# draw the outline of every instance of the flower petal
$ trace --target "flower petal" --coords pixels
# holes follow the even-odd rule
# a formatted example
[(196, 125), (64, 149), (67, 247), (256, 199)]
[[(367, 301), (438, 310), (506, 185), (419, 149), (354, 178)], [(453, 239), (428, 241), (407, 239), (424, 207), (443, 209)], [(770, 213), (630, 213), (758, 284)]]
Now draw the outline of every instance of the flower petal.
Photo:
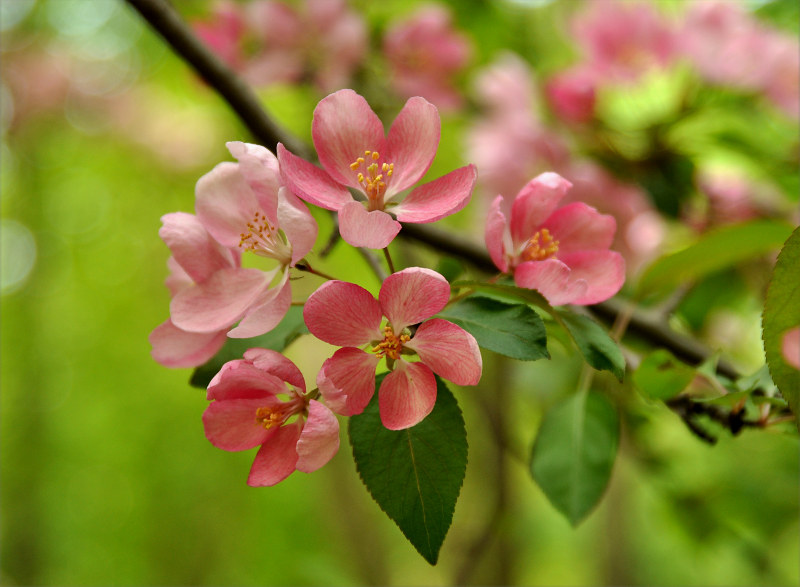
[(421, 324), (413, 337), (405, 346), (417, 352), (422, 362), (440, 376), (458, 385), (475, 385), (480, 381), (482, 370), (482, 357), (477, 343), (473, 336), (460, 327), (446, 320), (440, 319), (431, 319)]
[(232, 338), (249, 338), (261, 335), (275, 328), (285, 316), (291, 305), (291, 286), (288, 277), (288, 270), (285, 270), (279, 283), (265, 291), (263, 296), (253, 304), (237, 326), (228, 332), (228, 336)]
[(304, 394), (306, 390), (305, 380), (299, 368), (289, 359), (282, 354), (273, 350), (261, 348), (251, 348), (244, 353), (245, 360), (252, 362), (253, 366), (290, 384), (297, 388)]
[(277, 221), (278, 191), (281, 186), (281, 180), (279, 163), (275, 155), (263, 146), (254, 144), (233, 141), (225, 144), (229, 151), (239, 161), (239, 170), (255, 195), (261, 209), (273, 224)]
[(339, 228), (342, 238), (351, 245), (357, 247), (365, 247), (375, 249), (385, 248), (394, 238), (401, 229), (401, 224), (393, 219), (389, 214), (379, 210), (367, 211), (361, 203), (353, 201), (342, 207), (339, 211)]
[(306, 301), (303, 312), (305, 323), (311, 333), (323, 341), (339, 346), (359, 346), (371, 341), (382, 339), (383, 335), (379, 329), (382, 315), (379, 303), (366, 289), (351, 283), (340, 281), (328, 281), (320, 286)]
[(510, 241), (510, 237), (507, 220), (502, 210), (502, 206), (504, 199), (502, 195), (498, 195), (491, 204), (488, 214), (485, 230), (485, 241), (487, 249), (492, 260), (501, 272), (508, 272), (509, 268), (507, 254), (509, 250), (506, 244), (506, 240)]
[(586, 250), (601, 250), (610, 248), (616, 229), (616, 222), (613, 216), (601, 214), (594, 208), (582, 202), (575, 202), (557, 209), (541, 226), (548, 229), (553, 239), (559, 242), (558, 247), (559, 257), (565, 254)]
[(308, 408), (308, 416), (296, 446), (296, 450), (299, 457), (296, 466), (297, 470), (308, 473), (315, 471), (327, 463), (337, 453), (339, 446), (339, 423), (331, 410), (316, 400), (310, 400)]
[(312, 126), (312, 137), (320, 162), (329, 175), (337, 182), (361, 190), (350, 164), (363, 155), (365, 150), (384, 152), (385, 139), (383, 125), (364, 98), (352, 90), (344, 89), (331, 94), (320, 101), (314, 111)]
[(545, 172), (530, 181), (517, 195), (512, 205), (510, 228), (515, 250), (531, 238), (534, 234), (553, 212), (572, 184), (554, 172)]
[(196, 198), (195, 207), (198, 218), (213, 237), (224, 246), (231, 248), (238, 247), (241, 241), (241, 235), (246, 229), (247, 223), (252, 221), (254, 214), (261, 210), (255, 196), (239, 169), (239, 164), (226, 162), (217, 165), (214, 169), (200, 178), (197, 183), (195, 192)]
[(187, 332), (175, 327), (171, 320), (167, 320), (153, 330), (149, 337), (149, 341), (152, 346), (152, 358), (166, 367), (175, 368), (195, 367), (203, 364), (215, 355), (223, 346), (227, 338), (224, 330), (216, 332), (202, 333)]
[(394, 164), (394, 169), (390, 184), (388, 185), (386, 197), (410, 187), (422, 178), (429, 168), (435, 156), (439, 144), (441, 124), (438, 112), (435, 106), (423, 98), (417, 96), (409, 99), (392, 124), (388, 136), (385, 150), (380, 150), (383, 160)]
[(469, 202), (477, 177), (477, 171), (475, 165), (469, 165), (453, 171), (433, 181), (416, 188), (396, 207), (392, 209), (399, 221), (422, 223), (433, 222), (459, 211)]
[(379, 389), (379, 408), (381, 420), (384, 426), (391, 430), (398, 430), (408, 428), (415, 425), (424, 419), (433, 409), (436, 399), (436, 382), (433, 372), (426, 366), (421, 363), (409, 363), (403, 360), (397, 360), (394, 371), (386, 375)]
[(587, 289), (583, 295), (577, 297), (569, 303), (581, 305), (587, 305), (606, 300), (616, 294), (622, 286), (625, 280), (625, 261), (620, 254), (614, 251), (584, 251), (562, 255), (558, 258), (570, 267), (572, 274), (572, 279), (586, 281)]
[(571, 303), (585, 294), (588, 287), (585, 280), (575, 279), (571, 274), (570, 268), (560, 260), (553, 258), (542, 261), (531, 261), (522, 263), (515, 268), (514, 278), (517, 286), (537, 290), (545, 297), (550, 304), (556, 306)]
[(441, 311), (450, 299), (450, 286), (446, 279), (435, 271), (425, 268), (411, 267), (392, 274), (384, 280), (379, 294), (380, 306), (397, 334), (406, 327), (420, 322)]
[(292, 193), (286, 187), (280, 187), (278, 201), (278, 225), (284, 232), (288, 241), (292, 248), (291, 266), (293, 266), (310, 252), (316, 242), (318, 227), (316, 222), (306, 206)]
[(271, 398), (276, 395), (286, 393), (287, 389), (283, 380), (277, 376), (257, 367), (249, 360), (236, 359), (225, 363), (209, 384), (207, 390), (207, 400), (259, 399), (264, 401), (264, 405), (270, 405), (275, 402)]
[(372, 397), (375, 389), (375, 371), (380, 359), (376, 356), (354, 347), (345, 347), (336, 351), (333, 356), (325, 361), (317, 376), (317, 384), (323, 397), (332, 410), (344, 416), (350, 416), (362, 413)]
[[(256, 421), (256, 413), (259, 408), (271, 405), (263, 399), (233, 399), (222, 401), (212, 401), (204, 412), (202, 418), (206, 437), (215, 446), (223, 450), (232, 451), (248, 450), (260, 445), (276, 433), (276, 429), (267, 430)], [(277, 400), (270, 398), (270, 402), (274, 404)]]
[(198, 218), (194, 215), (181, 212), (177, 212), (164, 215), (161, 219), (163, 224), (159, 231), (159, 235), (169, 248), (175, 260), (180, 267), (194, 282), (199, 283), (209, 278), (215, 271), (236, 266), (236, 259), (238, 254), (224, 247), (214, 240)]
[(248, 479), (247, 484), (254, 487), (263, 486), (273, 486), (286, 478), (295, 471), (298, 458), (296, 446), (302, 430), (302, 423), (298, 421), (293, 424), (280, 427), (261, 447), (255, 457)]
[(345, 186), (338, 183), (325, 171), (286, 150), (279, 142), (277, 150), (283, 180), (288, 188), (301, 199), (328, 210), (337, 210), (347, 203), (353, 201), (352, 196)]

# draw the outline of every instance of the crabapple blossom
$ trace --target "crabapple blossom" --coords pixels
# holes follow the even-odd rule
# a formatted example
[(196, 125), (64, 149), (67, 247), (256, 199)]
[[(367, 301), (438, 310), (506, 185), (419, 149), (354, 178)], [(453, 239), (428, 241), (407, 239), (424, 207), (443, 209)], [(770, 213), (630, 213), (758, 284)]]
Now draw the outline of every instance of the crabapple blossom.
[(517, 286), (537, 290), (553, 305), (571, 304), (584, 305), (593, 304), (609, 298), (618, 292), (625, 280), (625, 262), (620, 254), (609, 250), (616, 228), (614, 217), (600, 214), (593, 208), (581, 202), (576, 202), (557, 208), (572, 184), (554, 172), (546, 172), (534, 178), (517, 194), (508, 211), (503, 196), (498, 196), (492, 204), (486, 226), (485, 239), (490, 256), (497, 267), (504, 273), (512, 273)]
[(796, 369), (800, 369), (800, 326), (789, 329), (783, 334), (781, 350), (784, 361)]
[[(431, 317), (444, 308), (450, 297), (450, 286), (443, 276), (429, 269), (412, 267), (390, 275), (383, 283), (377, 300), (366, 290), (358, 285), (341, 281), (328, 281), (310, 296), (304, 307), (304, 319), (310, 332), (323, 341), (342, 347), (325, 361), (317, 377), (317, 384), (328, 405), (336, 412), (347, 416), (361, 413), (372, 398), (375, 388), (375, 370), (381, 358), (385, 358), (390, 371), (382, 381), (379, 391), (379, 411), (384, 427), (395, 430), (413, 427), (430, 413), (436, 401), (436, 382), (434, 373), (459, 385), (476, 385), (481, 377), (482, 361), (477, 343), (471, 334), (451, 322)], [(419, 360), (413, 363), (407, 359), (416, 355)], [(388, 321), (381, 327), (384, 315)]]
[[(419, 96), (409, 99), (385, 136), (383, 125), (362, 96), (346, 88), (327, 96), (315, 108), (312, 127), (312, 136), (322, 169), (290, 153), (282, 144), (278, 144), (278, 158), (285, 183), (297, 196), (320, 207), (338, 212), (339, 227), (342, 238), (351, 245), (372, 248), (385, 248), (402, 228), (399, 222), (425, 223), (433, 222), (460, 210), (468, 203), (477, 177), (475, 165), (469, 165), (455, 170), (435, 180), (417, 187), (400, 201), (399, 194), (419, 181), (427, 171), (436, 153), (440, 136), (440, 120), (436, 107)], [(355, 199), (348, 188), (358, 190), (363, 196), (363, 201)]]
[(268, 349), (254, 348), (245, 352), (243, 359), (228, 361), (208, 385), (207, 399), (211, 401), (202, 416), (206, 438), (215, 446), (226, 451), (240, 451), (260, 447), (252, 466), (247, 483), (252, 486), (273, 486), (295, 471), (313, 472), (327, 463), (339, 449), (339, 426), (336, 417), (325, 405), (307, 395), (303, 376), (295, 364), (279, 353)]

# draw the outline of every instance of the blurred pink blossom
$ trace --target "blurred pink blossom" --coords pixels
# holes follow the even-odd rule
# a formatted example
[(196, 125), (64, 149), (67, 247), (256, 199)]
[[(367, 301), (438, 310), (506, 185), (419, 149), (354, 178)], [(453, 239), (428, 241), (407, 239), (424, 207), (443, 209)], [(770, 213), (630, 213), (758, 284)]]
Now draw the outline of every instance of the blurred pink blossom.
[(597, 75), (590, 67), (578, 66), (559, 73), (548, 80), (546, 87), (548, 101), (554, 114), (560, 119), (569, 123), (588, 123), (595, 115), (596, 89), (598, 82)]
[(782, 339), (782, 356), (787, 363), (796, 369), (800, 369), (800, 325), (785, 332)]

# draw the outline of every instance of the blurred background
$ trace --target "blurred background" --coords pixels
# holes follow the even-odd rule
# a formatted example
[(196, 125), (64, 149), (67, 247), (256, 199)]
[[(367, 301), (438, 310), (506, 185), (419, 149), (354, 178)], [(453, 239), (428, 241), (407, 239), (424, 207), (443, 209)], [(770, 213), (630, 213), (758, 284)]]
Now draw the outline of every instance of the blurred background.
[[(579, 585), (795, 585), (800, 581), (799, 462), (796, 430), (745, 430), (737, 436), (722, 432), (715, 446), (702, 441), (662, 404), (626, 400), (621, 448), (606, 497), (577, 530), (558, 514), (531, 479), (526, 462), (544, 408), (575, 386), (581, 363), (556, 340), (549, 343), (553, 361), (518, 363), (485, 353), (485, 379), (477, 388), (453, 389), (464, 413), (471, 448), (465, 483), (438, 566), (429, 567), (372, 500), (355, 472), (342, 418), (342, 448), (330, 464), (311, 475), (296, 473), (273, 489), (245, 485), (254, 452), (227, 453), (214, 448), (203, 436), (204, 391), (190, 386), (191, 369), (167, 369), (150, 358), (149, 332), (168, 317), (167, 248), (157, 235), (163, 213), (193, 210), (196, 179), (228, 156), (225, 141), (253, 139), (225, 103), (180, 60), (127, 3), (118, 0), (4, 0), (0, 1), (2, 141), (0, 145), (2, 312), (0, 423), (0, 582), (7, 585), (419, 585), (462, 584)], [(289, 2), (279, 10), (267, 3), (193, 0), (174, 4), (212, 48), (256, 87), (268, 110), (296, 135), (309, 141), (312, 110), (321, 96), (340, 87), (356, 87), (388, 123), (409, 95), (422, 94), (438, 104), (443, 116), (442, 143), (429, 178), (473, 161), (482, 179), (471, 206), (448, 221), (452, 228), (482, 244), (482, 214), (496, 193), (512, 196), (534, 174), (551, 168), (570, 178), (583, 199), (616, 215), (632, 283), (650, 260), (720, 225), (759, 217), (797, 224), (797, 1), (636, 3), (477, 0), (432, 4), (409, 2)], [(763, 365), (758, 317), (773, 255), (705, 276), (677, 305), (675, 326), (726, 352), (746, 374)], [(379, 285), (362, 258), (340, 243), (318, 265), (338, 277)], [(287, 350), (312, 385), (328, 346), (303, 336)], [(510, 450), (494, 447), (488, 413), (501, 387)], [(436, 265), (432, 252), (399, 244), (399, 259)], [(319, 250), (333, 231), (328, 215), (314, 210), (320, 226)], [(614, 46), (615, 24), (628, 27), (628, 46)], [(306, 277), (301, 297), (319, 284)], [(626, 16), (603, 22), (616, 9)]]

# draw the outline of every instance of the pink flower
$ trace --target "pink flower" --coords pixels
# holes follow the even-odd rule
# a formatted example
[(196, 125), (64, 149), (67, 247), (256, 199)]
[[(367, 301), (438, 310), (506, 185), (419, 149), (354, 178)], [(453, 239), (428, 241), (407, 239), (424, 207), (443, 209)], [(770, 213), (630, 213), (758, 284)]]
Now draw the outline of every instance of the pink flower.
[(787, 364), (788, 364), (796, 369), (800, 369), (800, 326), (789, 329), (785, 332), (782, 339), (782, 355)]
[[(412, 190), (403, 200), (398, 202), (399, 194), (419, 181), (427, 171), (436, 153), (440, 136), (440, 121), (436, 107), (419, 97), (409, 99), (385, 136), (382, 123), (363, 97), (348, 89), (336, 92), (321, 100), (314, 112), (312, 136), (323, 170), (292, 154), (279, 143), (278, 155), (285, 184), (299, 197), (320, 207), (337, 211), (342, 238), (353, 246), (384, 248), (393, 240), (402, 226), (386, 212), (390, 212), (401, 222), (424, 223), (436, 221), (463, 208), (469, 200), (477, 177), (475, 165), (463, 167)], [(364, 203), (354, 199), (348, 188), (359, 190), (364, 197)]]
[(555, 173), (549, 172), (535, 177), (518, 193), (510, 207), (510, 222), (505, 208), (502, 195), (495, 199), (490, 210), (485, 235), (487, 248), (494, 263), (503, 273), (513, 273), (517, 286), (537, 290), (553, 305), (571, 304), (586, 305), (606, 300), (618, 292), (625, 280), (625, 264), (621, 254), (609, 250), (616, 228), (614, 217), (599, 214), (595, 209), (578, 201), (557, 209), (558, 204), (572, 184)]
[(596, 97), (597, 76), (591, 68), (579, 66), (560, 73), (549, 80), (546, 90), (549, 102), (554, 113), (562, 120), (572, 123), (587, 123), (594, 117)]
[(470, 47), (467, 38), (453, 29), (450, 12), (440, 5), (429, 5), (421, 8), (408, 19), (392, 25), (385, 34), (383, 46), (386, 57), (391, 67), (391, 84), (398, 93), (404, 97), (422, 96), (443, 109), (457, 109), (463, 104), (463, 99), (454, 86), (454, 76), (465, 68), (470, 57)]
[(247, 483), (252, 486), (273, 486), (295, 471), (313, 472), (327, 463), (339, 449), (339, 427), (337, 419), (327, 407), (306, 395), (305, 381), (299, 370), (289, 359), (272, 350), (256, 348), (246, 351), (244, 359), (227, 362), (208, 385), (207, 399), (212, 400), (202, 416), (206, 437), (214, 446), (227, 451), (240, 451), (260, 447), (252, 466)]
[[(217, 271), (207, 279), (177, 293), (170, 306), (172, 322), (180, 329), (191, 332), (214, 332), (240, 321), (239, 325), (227, 334), (232, 337), (246, 338), (256, 336), (272, 329), (280, 322), (291, 304), (289, 269), (307, 254), (315, 242), (317, 231), (316, 223), (304, 205), (280, 183), (277, 159), (265, 147), (237, 142), (229, 142), (228, 147), (239, 163), (223, 162), (198, 181), (196, 189), (196, 209), (199, 220), (215, 240), (225, 248), (248, 250), (259, 256), (277, 260), (277, 266), (268, 272), (253, 268), (229, 267)], [(183, 239), (184, 235), (180, 233), (174, 238)]]
[[(326, 360), (317, 376), (317, 384), (327, 403), (340, 414), (353, 415), (361, 413), (372, 398), (375, 386), (375, 370), (381, 358), (385, 358), (390, 371), (383, 380), (379, 392), (379, 407), (382, 423), (389, 429), (397, 430), (414, 426), (430, 413), (436, 401), (435, 373), (459, 385), (476, 385), (481, 377), (482, 359), (475, 339), (461, 328), (446, 320), (429, 318), (444, 308), (450, 297), (450, 286), (442, 276), (432, 270), (421, 268), (409, 268), (391, 275), (384, 281), (377, 300), (366, 290), (355, 284), (339, 281), (328, 281), (309, 297), (304, 308), (304, 319), (311, 333), (323, 341), (342, 347)], [(408, 357), (418, 355), (419, 362), (408, 362)], [(387, 323), (381, 328), (382, 317), (387, 317)], [(367, 345), (368, 351), (358, 348)]]

